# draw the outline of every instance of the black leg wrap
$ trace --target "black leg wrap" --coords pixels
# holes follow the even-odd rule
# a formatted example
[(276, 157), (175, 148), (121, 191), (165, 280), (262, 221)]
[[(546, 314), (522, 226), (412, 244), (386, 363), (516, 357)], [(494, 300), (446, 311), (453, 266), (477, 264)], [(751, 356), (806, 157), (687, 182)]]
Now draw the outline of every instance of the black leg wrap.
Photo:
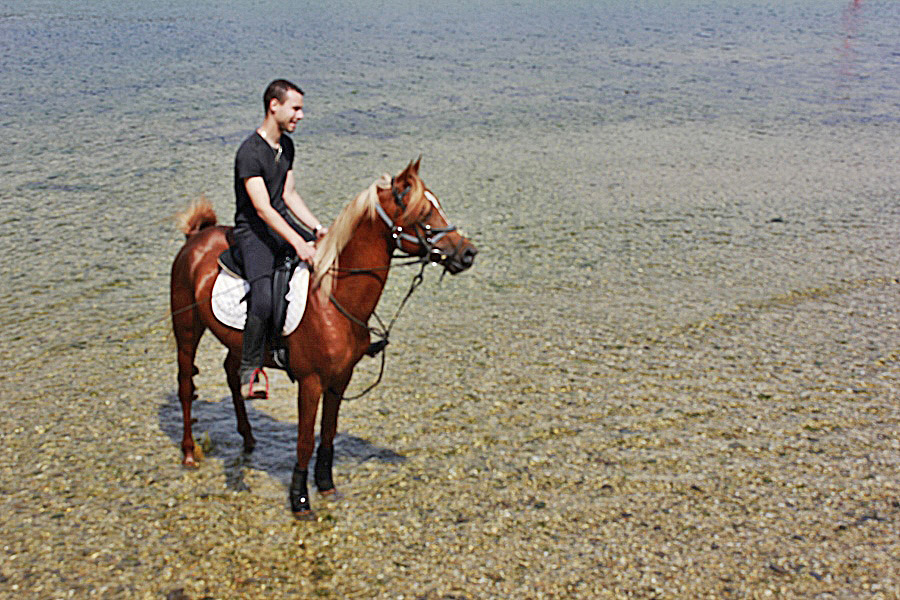
[(299, 468), (299, 465), (295, 465), (289, 492), (289, 496), (292, 512), (297, 513), (302, 513), (309, 512), (311, 509), (307, 484), (308, 471)]
[(314, 471), (314, 479), (317, 489), (321, 492), (325, 492), (335, 488), (332, 477), (332, 469), (334, 453), (334, 446), (325, 447), (320, 444), (317, 450), (316, 461)]

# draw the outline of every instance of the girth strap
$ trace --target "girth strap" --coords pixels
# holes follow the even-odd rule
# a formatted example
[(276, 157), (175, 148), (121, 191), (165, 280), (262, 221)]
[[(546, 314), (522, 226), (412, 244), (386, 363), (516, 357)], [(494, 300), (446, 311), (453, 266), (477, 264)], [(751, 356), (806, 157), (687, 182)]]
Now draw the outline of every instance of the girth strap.
[(289, 289), (291, 278), (300, 261), (293, 252), (284, 252), (283, 256), (280, 256), (277, 262), (272, 276), (273, 330), (276, 336), (280, 336), (285, 324), (287, 309), (287, 301), (286, 296)]

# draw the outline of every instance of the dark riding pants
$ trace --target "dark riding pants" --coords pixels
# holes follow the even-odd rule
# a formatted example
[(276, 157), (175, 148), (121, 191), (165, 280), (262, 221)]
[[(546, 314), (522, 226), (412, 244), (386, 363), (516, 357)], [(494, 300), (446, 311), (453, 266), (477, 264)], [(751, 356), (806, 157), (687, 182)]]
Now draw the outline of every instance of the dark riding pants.
[(270, 319), (272, 308), (272, 276), (275, 265), (275, 259), (278, 254), (287, 245), (286, 241), (280, 244), (270, 236), (260, 236), (248, 228), (235, 228), (234, 235), (238, 246), (246, 277), (250, 285), (250, 292), (248, 302), (248, 315), (253, 314), (265, 322)]
[[(240, 371), (242, 382), (251, 376), (253, 371), (263, 366), (266, 334), (269, 330), (273, 304), (272, 287), (273, 273), (277, 258), (290, 248), (289, 244), (277, 235), (268, 231), (255, 231), (248, 226), (239, 226), (234, 228), (234, 237), (239, 250), (245, 274), (250, 285), (247, 319), (244, 331), (243, 350)], [(310, 240), (312, 236), (291, 220), (286, 219), (291, 226), (305, 239)]]

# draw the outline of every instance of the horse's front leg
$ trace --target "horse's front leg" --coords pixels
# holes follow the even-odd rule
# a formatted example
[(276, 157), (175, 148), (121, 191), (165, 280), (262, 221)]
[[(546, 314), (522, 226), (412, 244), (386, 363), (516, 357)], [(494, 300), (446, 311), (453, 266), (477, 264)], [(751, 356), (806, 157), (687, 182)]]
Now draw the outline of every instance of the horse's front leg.
[(298, 425), (297, 462), (294, 469), (289, 494), (291, 509), (296, 518), (305, 519), (312, 518), (313, 514), (310, 504), (307, 482), (308, 472), (308, 466), (314, 447), (314, 434), (316, 413), (322, 392), (322, 385), (318, 375), (310, 375), (300, 381), (298, 399)]
[(317, 452), (314, 473), (314, 481), (319, 492), (324, 495), (335, 494), (335, 487), (332, 470), (334, 455), (334, 441), (337, 430), (338, 415), (344, 392), (349, 382), (349, 378), (338, 386), (326, 388), (324, 395), (320, 431), (320, 440)]

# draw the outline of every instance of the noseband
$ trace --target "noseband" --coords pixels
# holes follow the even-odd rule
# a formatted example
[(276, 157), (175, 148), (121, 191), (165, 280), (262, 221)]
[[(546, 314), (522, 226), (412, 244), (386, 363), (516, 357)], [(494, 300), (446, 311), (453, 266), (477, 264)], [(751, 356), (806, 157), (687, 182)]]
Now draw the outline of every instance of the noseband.
[[(407, 256), (414, 255), (404, 250), (401, 243), (405, 241), (415, 244), (424, 249), (428, 261), (439, 264), (444, 262), (449, 257), (435, 246), (443, 237), (457, 229), (456, 225), (449, 224), (444, 227), (434, 228), (420, 219), (413, 225), (412, 230), (415, 235), (406, 232), (403, 227), (396, 224), (382, 207), (380, 203), (376, 203), (375, 207), (378, 214), (388, 227), (391, 237), (394, 241), (394, 247)], [(406, 210), (406, 205), (404, 201), (411, 188), (407, 187), (401, 194), (394, 185), (394, 181), (392, 177), (391, 186), (391, 191), (395, 201), (401, 212)]]

